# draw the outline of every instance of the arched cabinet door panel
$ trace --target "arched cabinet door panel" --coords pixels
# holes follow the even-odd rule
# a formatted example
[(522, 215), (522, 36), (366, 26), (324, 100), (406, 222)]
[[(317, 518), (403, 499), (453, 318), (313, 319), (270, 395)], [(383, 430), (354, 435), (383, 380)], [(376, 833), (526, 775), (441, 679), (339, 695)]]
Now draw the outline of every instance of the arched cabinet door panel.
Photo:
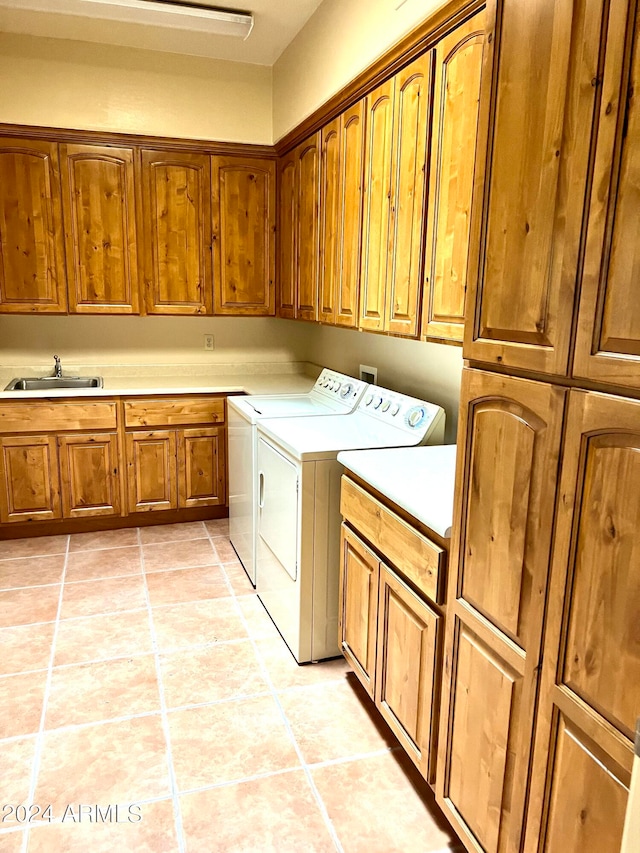
[(603, 81), (597, 132), (593, 185), (588, 219), (586, 247), (573, 371), (573, 376), (636, 388), (640, 387), (640, 218), (638, 208), (640, 189), (640, 11), (628, 0), (619, 0), (611, 4)]
[(132, 148), (119, 148), (103, 146), (64, 144), (60, 145), (70, 310), (75, 313), (138, 313), (138, 269), (136, 215), (134, 180), (134, 152)]
[(57, 143), (41, 140), (0, 138), (0, 313), (65, 313), (67, 309), (67, 297), (58, 154)]
[(429, 196), (425, 261), (422, 333), (424, 337), (462, 341), (465, 315), (471, 208), (478, 123), (478, 106), (485, 34), (484, 27), (485, 15), (483, 10), (441, 40), (435, 47), (434, 94), (429, 181)]
[(574, 850), (589, 853), (619, 853), (633, 757), (633, 740), (640, 703), (640, 643), (638, 632), (640, 601), (640, 401), (583, 391), (570, 391), (549, 592), (547, 623), (531, 785), (531, 801), (526, 840), (526, 853), (541, 850), (557, 853)]
[(143, 150), (141, 154), (142, 182), (142, 217), (143, 261), (146, 310), (148, 314), (212, 314), (211, 232), (210, 159), (209, 155), (177, 152)]
[(528, 773), (551, 542), (562, 425), (566, 390), (543, 383), (467, 369), (463, 370), (457, 469), (457, 491), (449, 574), (443, 693), (436, 785), (437, 800), (468, 847), (494, 853), (519, 849), (526, 804)]

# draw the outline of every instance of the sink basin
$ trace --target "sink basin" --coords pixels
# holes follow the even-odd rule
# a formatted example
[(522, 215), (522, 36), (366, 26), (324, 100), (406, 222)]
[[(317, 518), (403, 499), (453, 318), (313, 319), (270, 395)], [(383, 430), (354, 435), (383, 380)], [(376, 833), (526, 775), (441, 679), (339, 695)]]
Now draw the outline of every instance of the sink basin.
[(32, 378), (19, 378), (13, 379), (5, 389), (5, 391), (28, 391), (73, 389), (77, 390), (103, 387), (103, 381), (101, 377), (54, 377)]

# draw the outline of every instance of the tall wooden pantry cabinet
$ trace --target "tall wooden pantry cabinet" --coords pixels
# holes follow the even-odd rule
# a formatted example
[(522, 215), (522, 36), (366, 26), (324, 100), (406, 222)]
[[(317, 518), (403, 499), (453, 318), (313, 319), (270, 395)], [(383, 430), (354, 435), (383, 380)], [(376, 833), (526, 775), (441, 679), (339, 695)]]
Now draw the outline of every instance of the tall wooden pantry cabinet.
[(637, 0), (499, 0), (489, 31), (487, 58), (493, 73), (483, 76), (480, 104), (480, 140), (474, 192), (457, 475), (457, 498), (450, 566), (443, 692), (436, 788), (438, 801), (470, 851), (537, 853), (619, 853), (633, 757), (633, 732), (640, 709), (640, 321), (639, 209), (640, 181), (640, 16)]

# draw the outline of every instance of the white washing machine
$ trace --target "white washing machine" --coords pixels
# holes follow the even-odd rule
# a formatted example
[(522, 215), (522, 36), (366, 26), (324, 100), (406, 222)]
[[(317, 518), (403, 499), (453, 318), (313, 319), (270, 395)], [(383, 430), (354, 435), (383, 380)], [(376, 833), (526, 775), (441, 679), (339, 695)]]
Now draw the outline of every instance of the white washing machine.
[(343, 468), (337, 461), (339, 451), (372, 448), (413, 446), (423, 444), (442, 444), (444, 439), (445, 412), (439, 406), (370, 385), (356, 409), (346, 416), (296, 419), (278, 419), (259, 422), (257, 448), (258, 482), (257, 593), (297, 661), (305, 663), (339, 655), (338, 632), (340, 537), (340, 481)]
[(228, 446), (229, 468), (228, 476), (229, 494), (229, 531), (230, 539), (252, 583), (256, 585), (256, 509), (257, 505), (256, 424), (264, 418), (302, 417), (347, 414), (354, 409), (368, 386), (363, 381), (324, 368), (311, 391), (305, 394), (240, 396), (228, 398)]

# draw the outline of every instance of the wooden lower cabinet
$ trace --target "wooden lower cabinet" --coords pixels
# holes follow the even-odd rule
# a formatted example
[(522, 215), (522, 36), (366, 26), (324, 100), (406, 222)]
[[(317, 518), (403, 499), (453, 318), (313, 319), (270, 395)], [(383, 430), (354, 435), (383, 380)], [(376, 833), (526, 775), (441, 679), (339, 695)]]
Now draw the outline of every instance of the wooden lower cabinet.
[(216, 506), (225, 503), (226, 496), (225, 483), (225, 439), (224, 428), (181, 429), (177, 434), (178, 474), (178, 504), (179, 508), (210, 506)]
[[(340, 585), (339, 640), (342, 652), (385, 720), (423, 776), (431, 783), (435, 777), (435, 754), (440, 678), (439, 634), (442, 617), (439, 611), (430, 605), (395, 571), (380, 558), (347, 524), (343, 522)], [(343, 497), (347, 488), (355, 486), (350, 480), (343, 478)], [(343, 512), (352, 502), (350, 497), (342, 502)], [(363, 492), (363, 500), (377, 501)], [(355, 518), (347, 516), (347, 521), (353, 523)]]
[(548, 384), (464, 369), (458, 438), (457, 491), (447, 601), (447, 618), (436, 791), (437, 801), (469, 850), (491, 853), (519, 850), (525, 811), (553, 522), (554, 506), (566, 390)]
[(0, 519), (1, 523), (14, 522), (30, 522), (55, 520), (62, 517), (57, 443), (55, 436), (41, 435), (0, 437)]
[(116, 433), (90, 435), (84, 434), (63, 435), (58, 437), (63, 518), (79, 518), (89, 516), (120, 515), (120, 489), (118, 443)]
[(390, 568), (380, 563), (375, 698), (378, 709), (424, 777), (432, 781), (435, 775), (434, 753), (437, 688), (438, 635), (441, 616), (433, 610)]
[(126, 433), (128, 512), (152, 510), (169, 510), (177, 508), (176, 443), (176, 432), (172, 430), (156, 430), (152, 431)]
[(378, 557), (343, 523), (342, 528), (342, 555), (340, 579), (339, 640), (343, 654), (370, 696), (374, 698), (379, 568)]
[(224, 427), (159, 430), (126, 433), (128, 480), (128, 508), (130, 512), (224, 505), (226, 498), (226, 475)]
[(640, 707), (640, 401), (585, 391), (570, 391), (550, 582), (547, 624), (525, 847), (526, 853), (618, 853), (621, 843), (633, 756), (633, 738)]

